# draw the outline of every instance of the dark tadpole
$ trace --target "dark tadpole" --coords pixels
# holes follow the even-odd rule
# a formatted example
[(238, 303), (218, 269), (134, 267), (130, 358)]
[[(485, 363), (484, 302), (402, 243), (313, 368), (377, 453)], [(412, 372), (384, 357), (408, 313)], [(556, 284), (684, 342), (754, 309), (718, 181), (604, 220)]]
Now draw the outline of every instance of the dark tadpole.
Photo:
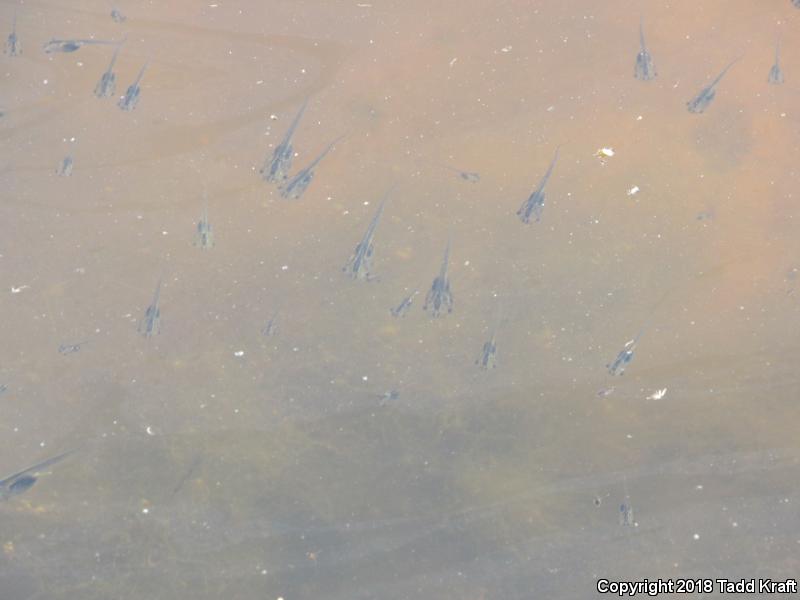
[(540, 222), (545, 203), (545, 188), (551, 176), (558, 159), (560, 147), (557, 147), (554, 156), (548, 169), (538, 186), (521, 206), (516, 213), (520, 220), (526, 224), (530, 224), (532, 216), (536, 222)]
[(161, 280), (159, 280), (151, 303), (146, 309), (144, 316), (139, 325), (138, 330), (144, 337), (149, 338), (156, 334), (160, 333), (160, 300)]
[(450, 289), (449, 268), (449, 258), (451, 246), (450, 240), (448, 239), (439, 273), (433, 280), (431, 288), (427, 294), (425, 301), (422, 307), (424, 311), (430, 311), (431, 317), (438, 317), (452, 312), (454, 303), (453, 296)]
[(630, 503), (621, 503), (619, 510), (619, 521), (622, 526), (631, 527), (636, 525), (633, 508)]
[(121, 110), (129, 112), (134, 110), (139, 100), (141, 90), (140, 85), (141, 80), (149, 63), (148, 60), (143, 66), (134, 82), (128, 87), (124, 96), (119, 100), (118, 105)]
[(58, 348), (58, 352), (63, 355), (66, 355), (74, 353), (79, 352), (82, 346), (88, 342), (83, 341), (82, 342), (71, 344), (61, 344)]
[(775, 55), (775, 59), (774, 63), (771, 68), (768, 77), (768, 83), (774, 85), (779, 85), (784, 83), (784, 76), (779, 63), (780, 40), (776, 41)]
[(30, 489), (38, 480), (38, 476), (48, 467), (57, 463), (75, 452), (75, 450), (71, 450), (45, 460), (32, 466), (7, 477), (0, 481), (0, 500), (7, 500), (12, 497), (23, 493)]
[(643, 25), (640, 18), (640, 50), (636, 57), (635, 70), (634, 74), (636, 79), (646, 81), (654, 79), (657, 75), (652, 58), (646, 46), (643, 30)]
[(698, 114), (704, 112), (709, 106), (714, 99), (716, 94), (716, 87), (730, 68), (742, 58), (738, 57), (726, 66), (720, 74), (713, 80), (711, 84), (705, 87), (691, 100), (687, 102), (687, 108), (689, 112)]
[(274, 149), (272, 157), (266, 161), (260, 172), (263, 180), (272, 183), (282, 183), (287, 179), (293, 162), (294, 152), (292, 141), (295, 133), (308, 104), (308, 98), (306, 98), (293, 120), (281, 141)]
[(12, 57), (19, 56), (21, 53), (21, 46), (16, 32), (16, 28), (17, 16), (15, 11), (13, 19), (12, 31), (9, 35), (7, 39), (6, 46), (6, 54)]
[(375, 214), (370, 222), (364, 235), (356, 246), (351, 256), (342, 269), (345, 274), (352, 279), (370, 281), (376, 278), (372, 272), (372, 259), (374, 252), (373, 243), (377, 227), (389, 197), (390, 190), (385, 195)]
[(184, 474), (178, 481), (172, 490), (171, 497), (174, 497), (183, 487), (188, 479), (193, 475), (195, 471), (202, 461), (202, 456), (198, 455), (193, 460), (186, 472)]
[(332, 142), (306, 167), (289, 180), (281, 190), (281, 196), (285, 199), (296, 200), (300, 198), (313, 180), (315, 174), (314, 169), (322, 160), (344, 136), (340, 136)]
[(76, 51), (86, 45), (117, 45), (121, 42), (115, 41), (98, 40), (88, 39), (64, 40), (58, 40), (54, 39), (44, 44), (43, 48), (46, 53), (71, 53)]
[(390, 309), (390, 313), (393, 317), (400, 318), (405, 316), (412, 306), (414, 297), (418, 294), (418, 290), (414, 290), (412, 293), (407, 296), (396, 306)]
[(72, 174), (74, 166), (74, 161), (72, 157), (68, 156), (63, 159), (61, 163), (57, 169), (57, 175), (64, 177), (68, 177)]
[(643, 328), (636, 336), (636, 337), (626, 343), (613, 362), (607, 365), (608, 373), (613, 376), (619, 375), (623, 375), (627, 367), (633, 359), (634, 353), (641, 338), (645, 331)]
[(498, 306), (494, 324), (492, 327), (490, 339), (484, 343), (481, 352), (475, 362), (480, 368), (485, 370), (494, 369), (497, 365), (497, 347), (496, 343), (497, 333), (501, 320), (501, 308)]
[(443, 163), (436, 163), (439, 167), (446, 169), (455, 173), (463, 180), (472, 183), (478, 183), (480, 180), (480, 174), (477, 172), (465, 171)]
[(115, 50), (108, 67), (107, 68), (102, 75), (95, 88), (94, 94), (99, 98), (111, 97), (115, 92), (116, 88), (116, 76), (113, 71), (117, 58), (119, 52), (122, 46), (122, 42)]

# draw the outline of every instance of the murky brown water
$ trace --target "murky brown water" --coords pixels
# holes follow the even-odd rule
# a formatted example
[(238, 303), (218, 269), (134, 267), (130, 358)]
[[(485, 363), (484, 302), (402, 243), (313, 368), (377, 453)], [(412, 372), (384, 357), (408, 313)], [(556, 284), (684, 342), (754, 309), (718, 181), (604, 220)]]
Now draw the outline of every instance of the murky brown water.
[[(16, 7), (21, 56), (3, 56), (0, 90), (0, 266), (0, 385), (0, 469), (10, 474), (66, 449), (81, 448), (28, 491), (0, 504), (0, 597), (12, 599), (201, 599), (586, 598), (603, 578), (797, 577), (800, 446), (796, 437), (800, 309), (796, 193), (800, 39), (794, 33), (800, 14), (787, 0), (677, 3), (669, 7), (633, 2), (548, 2), (317, 2), (118, 4), (127, 21), (114, 23), (109, 3), (25, 3)], [(332, 139), (344, 134), (300, 200), (287, 202), (258, 173), (306, 97), (311, 99), (294, 138), (294, 172), (307, 165)], [(128, 39), (118, 56), (116, 98), (98, 100), (91, 93), (114, 52), (111, 46), (88, 45), (71, 54), (44, 54), (47, 39)], [(374, 282), (352, 281), (341, 272), (387, 189), (394, 187), (375, 235)], [(454, 313), (433, 320), (421, 308), (449, 241)], [(525, 227), (515, 215), (561, 146), (541, 221)], [(647, 83), (632, 78), (640, 13), (659, 77)], [(739, 54), (705, 114), (689, 114), (684, 104)], [(160, 278), (161, 332), (147, 339), (136, 331)], [(642, 329), (635, 357), (621, 378), (603, 368)], [(149, 59), (135, 111), (121, 112), (115, 102)], [(215, 246), (204, 251), (193, 244), (206, 193)], [(495, 330), (498, 367), (484, 372), (473, 363)], [(777, 36), (781, 36), (782, 87), (766, 84)], [(409, 315), (393, 319), (388, 310), (417, 288)], [(16, 5), (3, 2), (0, 17), (9, 33)], [(633, 506), (635, 526), (620, 525), (621, 503)], [(71, 177), (55, 175), (65, 155), (75, 159)], [(446, 167), (481, 174), (473, 184)], [(615, 149), (605, 162), (594, 155), (602, 146)], [(61, 344), (81, 344), (77, 352), (59, 353)], [(274, 336), (261, 330), (276, 313)]]

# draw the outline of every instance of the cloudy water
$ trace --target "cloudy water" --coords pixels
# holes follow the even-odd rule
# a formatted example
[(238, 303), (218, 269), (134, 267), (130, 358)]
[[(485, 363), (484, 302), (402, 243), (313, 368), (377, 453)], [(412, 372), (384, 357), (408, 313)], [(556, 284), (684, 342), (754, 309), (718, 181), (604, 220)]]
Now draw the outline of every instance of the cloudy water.
[[(0, 20), (7, 38), (0, 89), (0, 316), (0, 590), (7, 599), (396, 599), (584, 598), (595, 594), (597, 579), (797, 577), (800, 447), (796, 434), (800, 312), (800, 242), (795, 230), (800, 82), (800, 13), (789, 0), (674, 3), (618, 2), (246, 2), (1, 3)], [(778, 60), (783, 83), (769, 80)]]

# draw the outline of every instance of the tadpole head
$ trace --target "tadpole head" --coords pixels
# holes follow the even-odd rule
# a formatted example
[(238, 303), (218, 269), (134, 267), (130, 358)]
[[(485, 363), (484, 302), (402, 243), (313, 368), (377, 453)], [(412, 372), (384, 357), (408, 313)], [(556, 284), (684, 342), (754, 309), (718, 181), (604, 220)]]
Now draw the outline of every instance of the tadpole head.
[(8, 496), (12, 496), (21, 494), (29, 490), (37, 481), (37, 477), (30, 475), (22, 475), (13, 481), (8, 488)]

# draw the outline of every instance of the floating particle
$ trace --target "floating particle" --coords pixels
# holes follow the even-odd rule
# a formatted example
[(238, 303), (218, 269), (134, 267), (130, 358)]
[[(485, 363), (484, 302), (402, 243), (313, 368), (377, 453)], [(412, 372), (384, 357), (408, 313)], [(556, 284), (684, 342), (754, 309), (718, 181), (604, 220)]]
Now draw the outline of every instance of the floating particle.
[(615, 155), (613, 148), (608, 147), (604, 147), (596, 150), (595, 156), (599, 158), (603, 162), (604, 162)]

